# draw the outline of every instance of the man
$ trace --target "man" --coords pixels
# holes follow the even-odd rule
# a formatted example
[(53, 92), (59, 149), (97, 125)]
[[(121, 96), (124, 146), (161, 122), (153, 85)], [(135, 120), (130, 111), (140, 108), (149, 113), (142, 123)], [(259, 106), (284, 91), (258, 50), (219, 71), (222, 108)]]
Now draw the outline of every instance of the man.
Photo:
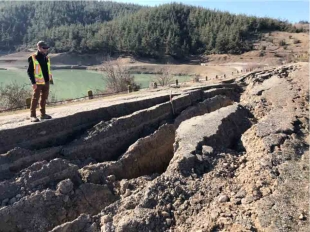
[(38, 122), (39, 120), (36, 116), (36, 108), (40, 97), (40, 113), (41, 111), (40, 120), (46, 119), (51, 119), (51, 116), (46, 114), (45, 105), (46, 107), (46, 101), (48, 97), (49, 91), (49, 85), (53, 83), (52, 76), (50, 69), (50, 60), (47, 56), (49, 47), (44, 41), (39, 41), (37, 44), (38, 51), (34, 54), (28, 58), (29, 66), (27, 72), (29, 77), (32, 84), (33, 92), (31, 103), (30, 112), (31, 122)]

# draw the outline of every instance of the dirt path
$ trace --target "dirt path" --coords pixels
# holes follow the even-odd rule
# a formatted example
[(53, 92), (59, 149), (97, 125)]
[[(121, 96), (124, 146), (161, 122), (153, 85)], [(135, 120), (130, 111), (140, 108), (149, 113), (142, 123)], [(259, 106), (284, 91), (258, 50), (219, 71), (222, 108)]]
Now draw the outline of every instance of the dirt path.
[[(200, 78), (200, 83), (194, 83), (190, 82), (182, 83), (180, 89), (170, 88), (161, 88), (154, 90), (145, 89), (134, 93), (128, 94), (116, 95), (98, 99), (81, 101), (79, 102), (69, 103), (64, 105), (52, 106), (47, 106), (47, 113), (54, 118), (59, 118), (85, 111), (97, 109), (102, 107), (120, 103), (125, 102), (135, 101), (138, 99), (144, 99), (162, 95), (179, 93), (186, 89), (199, 86), (210, 85), (214, 84), (219, 83), (224, 80), (223, 76), (219, 75), (219, 79), (213, 78), (222, 70), (236, 70), (235, 67), (226, 67), (217, 65), (217, 66), (212, 68), (203, 66), (196, 66), (196, 72), (203, 69), (207, 70), (213, 74), (212, 77), (209, 81), (205, 81), (205, 78)], [(32, 124), (30, 123), (30, 116), (29, 110), (20, 110), (13, 112), (8, 112), (0, 114), (0, 130), (6, 129), (10, 129)], [(238, 78), (242, 73), (233, 76), (228, 74), (225, 79), (229, 79), (234, 78)], [(188, 70), (194, 65), (182, 65), (183, 71)], [(37, 108), (37, 114), (39, 114), (39, 110)], [(209, 78), (211, 75), (208, 74)]]
[[(127, 94), (123, 94), (119, 96), (112, 96), (100, 99), (88, 100), (84, 102), (79, 102), (58, 106), (51, 107), (47, 107), (47, 113), (54, 118), (66, 117), (66, 116), (85, 111), (88, 111), (119, 103), (135, 101), (138, 99), (144, 99), (156, 96), (159, 96), (167, 94), (171, 92), (170, 90), (164, 90), (157, 92), (149, 92), (143, 91), (136, 93)], [(6, 129), (10, 129), (27, 125), (31, 124), (30, 119), (30, 115), (29, 110), (21, 110), (23, 111), (9, 112), (0, 115), (0, 130)], [(179, 92), (178, 90), (174, 90), (173, 93)], [(39, 114), (39, 110), (37, 108), (37, 114)]]

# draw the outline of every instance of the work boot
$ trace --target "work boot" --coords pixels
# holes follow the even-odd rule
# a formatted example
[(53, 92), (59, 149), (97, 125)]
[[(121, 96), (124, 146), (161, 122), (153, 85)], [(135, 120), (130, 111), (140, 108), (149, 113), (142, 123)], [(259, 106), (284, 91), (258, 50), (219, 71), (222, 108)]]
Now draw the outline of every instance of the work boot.
[(53, 118), (49, 115), (45, 114), (46, 115), (41, 115), (40, 118), (42, 120), (46, 119), (50, 119)]
[(39, 122), (39, 119), (36, 117), (32, 117), (30, 118), (31, 122)]

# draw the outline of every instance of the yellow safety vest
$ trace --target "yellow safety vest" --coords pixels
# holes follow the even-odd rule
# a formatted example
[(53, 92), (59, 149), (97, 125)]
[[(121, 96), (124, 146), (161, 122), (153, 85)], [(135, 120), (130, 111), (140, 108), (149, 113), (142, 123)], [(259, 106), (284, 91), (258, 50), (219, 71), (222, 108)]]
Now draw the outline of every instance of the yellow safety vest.
[[(42, 72), (41, 67), (36, 57), (37, 54), (33, 54), (32, 57), (33, 64), (34, 68), (34, 72), (35, 80), (37, 85), (44, 85), (45, 83), (44, 77)], [(49, 79), (50, 80), (52, 79), (52, 75), (50, 69), (50, 58), (48, 57), (46, 57), (48, 61), (47, 63)]]

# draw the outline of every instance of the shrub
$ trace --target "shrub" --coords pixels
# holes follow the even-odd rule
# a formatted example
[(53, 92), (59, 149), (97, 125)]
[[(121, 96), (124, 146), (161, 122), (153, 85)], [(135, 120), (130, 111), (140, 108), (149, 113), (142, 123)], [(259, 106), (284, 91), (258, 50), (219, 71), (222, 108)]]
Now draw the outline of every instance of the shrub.
[(153, 80), (153, 81), (162, 86), (166, 86), (173, 83), (174, 82), (174, 78), (172, 74), (171, 75), (171, 71), (167, 68), (162, 68), (159, 73), (160, 74), (157, 74)]
[(140, 85), (136, 83), (135, 84), (134, 78), (118, 61), (112, 62), (108, 56), (107, 60), (100, 69), (102, 71), (106, 73), (106, 75), (103, 79), (106, 83), (106, 87), (108, 91), (115, 92), (115, 93), (120, 92), (127, 91), (128, 89), (129, 84), (134, 92), (140, 89)]
[(26, 99), (30, 97), (31, 97), (31, 90), (25, 85), (21, 86), (15, 81), (10, 84), (3, 86), (2, 84), (0, 87), (0, 108), (5, 109), (11, 109), (15, 108), (24, 107), (26, 104)]

